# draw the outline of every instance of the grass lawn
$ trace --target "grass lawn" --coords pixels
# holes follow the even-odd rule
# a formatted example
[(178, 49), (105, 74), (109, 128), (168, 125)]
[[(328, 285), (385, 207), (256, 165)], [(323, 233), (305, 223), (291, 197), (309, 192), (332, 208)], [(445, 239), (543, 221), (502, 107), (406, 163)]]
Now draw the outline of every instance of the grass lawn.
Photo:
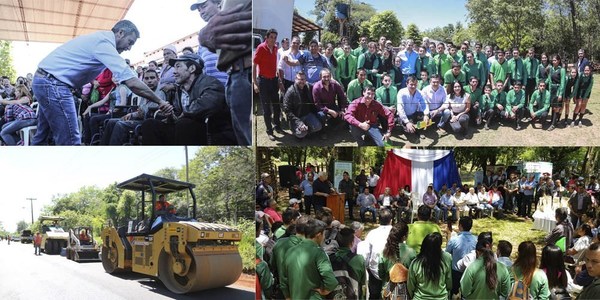
[[(587, 107), (587, 111), (583, 118), (582, 127), (571, 128), (560, 125), (554, 131), (546, 131), (550, 124), (545, 124), (542, 128), (538, 122), (533, 126), (528, 122), (522, 124), (523, 129), (516, 131), (514, 122), (504, 122), (500, 126), (496, 120), (487, 131), (483, 129), (483, 124), (479, 126), (470, 125), (471, 134), (464, 138), (453, 134), (439, 135), (433, 126), (427, 129), (423, 134), (424, 139), (420, 139), (414, 135), (406, 135), (397, 127), (392, 131), (391, 144), (394, 148), (409, 145), (421, 147), (458, 146), (573, 146), (597, 146), (597, 137), (596, 130), (600, 124), (600, 74), (595, 74), (595, 82)], [(260, 147), (295, 146), (358, 146), (345, 126), (338, 126), (327, 130), (327, 140), (321, 140), (319, 133), (299, 141), (292, 135), (286, 123), (282, 123), (286, 134), (275, 133), (276, 141), (270, 141), (267, 136), (259, 98), (255, 98), (255, 112), (253, 128), (256, 145)], [(570, 120), (575, 105), (571, 101), (569, 115)]]

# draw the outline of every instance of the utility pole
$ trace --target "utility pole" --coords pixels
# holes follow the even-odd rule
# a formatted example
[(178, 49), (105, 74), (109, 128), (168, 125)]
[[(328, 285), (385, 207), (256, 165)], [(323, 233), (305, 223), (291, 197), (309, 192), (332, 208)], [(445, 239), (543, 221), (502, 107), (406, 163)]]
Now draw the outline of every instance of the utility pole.
[(36, 198), (26, 198), (26, 200), (29, 200), (31, 204), (31, 224), (32, 226), (34, 222), (33, 211), (33, 201), (38, 199)]

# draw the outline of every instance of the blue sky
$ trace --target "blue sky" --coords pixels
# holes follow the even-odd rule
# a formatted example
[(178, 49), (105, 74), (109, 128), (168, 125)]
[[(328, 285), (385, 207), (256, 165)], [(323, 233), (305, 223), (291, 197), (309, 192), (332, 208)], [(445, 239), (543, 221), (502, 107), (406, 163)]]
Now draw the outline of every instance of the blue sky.
[[(465, 24), (467, 19), (466, 15), (465, 0), (424, 1), (420, 0), (372, 0), (361, 2), (369, 3), (378, 11), (391, 10), (395, 12), (397, 17), (401, 22), (404, 28), (411, 23), (416, 24), (421, 31), (434, 28), (440, 26), (444, 26), (450, 23), (454, 24), (459, 21)], [(314, 8), (314, 0), (295, 0), (295, 6), (303, 16), (307, 17), (314, 20), (317, 18), (313, 15), (307, 13)], [(354, 3), (358, 0), (352, 0)]]
[[(3, 203), (3, 207), (0, 211), (0, 220), (6, 229), (11, 231), (16, 229), (16, 223), (21, 220), (31, 222), (30, 202), (25, 198), (38, 198), (33, 202), (34, 210), (34, 220), (38, 217), (42, 207), (51, 203), (52, 195), (66, 194), (78, 191), (83, 186), (95, 186), (103, 188), (114, 182), (122, 182), (143, 173), (152, 174), (159, 170), (167, 167), (180, 168), (185, 165), (185, 147), (99, 147), (2, 147), (0, 154), (0, 198)], [(188, 159), (193, 158), (200, 147), (188, 147)]]

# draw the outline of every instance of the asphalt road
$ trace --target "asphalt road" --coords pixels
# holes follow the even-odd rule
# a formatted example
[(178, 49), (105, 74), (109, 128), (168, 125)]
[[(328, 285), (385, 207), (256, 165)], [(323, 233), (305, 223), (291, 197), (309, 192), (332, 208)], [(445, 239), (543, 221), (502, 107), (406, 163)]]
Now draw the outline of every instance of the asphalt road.
[(254, 289), (235, 284), (227, 287), (182, 295), (175, 294), (166, 289), (162, 283), (157, 279), (146, 277), (133, 273), (125, 273), (115, 276), (105, 273), (101, 262), (91, 262), (77, 263), (57, 255), (47, 255), (35, 256), (33, 246), (29, 244), (22, 244), (13, 242), (9, 246), (5, 240), (0, 243), (0, 299), (34, 299), (38, 300), (47, 299), (170, 299), (254, 299)]

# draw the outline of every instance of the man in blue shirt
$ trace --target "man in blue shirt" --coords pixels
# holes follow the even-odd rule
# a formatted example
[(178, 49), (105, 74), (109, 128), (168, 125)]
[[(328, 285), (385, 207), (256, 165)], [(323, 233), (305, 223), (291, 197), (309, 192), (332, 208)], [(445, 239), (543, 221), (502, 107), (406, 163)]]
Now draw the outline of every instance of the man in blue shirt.
[[(304, 196), (305, 211), (306, 215), (310, 215), (311, 207), (312, 206), (314, 206), (313, 201), (313, 189), (314, 177), (314, 173), (310, 172), (311, 173), (307, 173), (307, 178), (301, 182), (300, 187), (300, 188), (303, 192)], [(315, 207), (315, 212), (316, 210), (316, 205)]]
[(429, 119), (429, 111), (428, 106), (420, 92), (416, 87), (417, 81), (415, 77), (411, 76), (407, 80), (407, 87), (400, 90), (397, 96), (397, 103), (398, 107), (397, 110), (399, 117), (399, 121), (403, 127), (406, 133), (415, 133), (417, 129), (416, 125), (419, 120), (428, 121)]
[(460, 286), (460, 281), (463, 272), (461, 272), (457, 264), (459, 260), (475, 249), (477, 242), (477, 237), (470, 232), (473, 222), (471, 218), (467, 216), (459, 218), (459, 231), (458, 235), (450, 239), (447, 244), (446, 251), (452, 255), (452, 277), (453, 281), (452, 290), (452, 295), (458, 294)]
[(162, 112), (168, 115), (172, 113), (173, 107), (165, 101), (156, 96), (153, 91), (137, 78), (137, 74), (130, 68), (119, 54), (124, 51), (130, 50), (140, 35), (138, 30), (134, 24), (127, 20), (121, 20), (109, 31), (102, 31), (80, 36), (64, 44), (56, 49), (40, 62), (34, 77), (32, 87), (39, 104), (37, 131), (32, 143), (35, 145), (46, 144), (51, 134), (55, 144), (60, 145), (81, 145), (81, 137), (78, 125), (76, 108), (71, 89), (78, 88), (92, 81), (106, 68), (111, 70), (115, 79), (120, 83), (124, 84), (134, 93), (158, 104)]
[(313, 84), (320, 80), (320, 73), (323, 68), (329, 68), (326, 58), (321, 54), (319, 52), (318, 42), (316, 40), (312, 40), (309, 44), (310, 51), (305, 53), (296, 60), (292, 59), (288, 56), (283, 57), (284, 62), (291, 66), (296, 66), (301, 65), (305, 74), (306, 74), (308, 83)]
[(406, 87), (406, 79), (410, 76), (416, 76), (416, 63), (419, 56), (414, 50), (413, 52), (414, 42), (410, 38), (407, 42), (406, 49), (399, 52), (397, 56), (401, 58), (401, 70), (403, 75), (403, 79), (402, 88)]

